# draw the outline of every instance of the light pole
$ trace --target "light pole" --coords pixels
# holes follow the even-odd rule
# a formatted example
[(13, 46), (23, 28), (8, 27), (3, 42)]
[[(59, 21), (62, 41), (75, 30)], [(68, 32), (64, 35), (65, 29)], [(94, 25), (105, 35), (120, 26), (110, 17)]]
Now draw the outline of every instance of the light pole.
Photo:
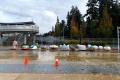
[(63, 44), (64, 42), (64, 26), (63, 28)]
[(117, 31), (118, 43), (118, 54), (119, 52), (119, 46), (120, 48), (119, 43), (119, 31), (120, 27), (117, 27)]

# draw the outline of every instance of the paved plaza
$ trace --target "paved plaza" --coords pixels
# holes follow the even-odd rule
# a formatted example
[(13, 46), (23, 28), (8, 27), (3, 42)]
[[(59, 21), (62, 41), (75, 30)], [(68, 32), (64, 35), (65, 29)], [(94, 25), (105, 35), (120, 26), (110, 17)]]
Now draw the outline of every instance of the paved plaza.
[(23, 73), (19, 74), (21, 73), (11, 73), (13, 74), (9, 73), (5, 73), (7, 74), (0, 73), (0, 80), (120, 80), (120, 76), (116, 75), (110, 75), (96, 74), (37, 74)]
[[(84, 51), (76, 52), (62, 51), (58, 52), (58, 51), (53, 52), (47, 51), (34, 50), (28, 51), (14, 50), (10, 50), (7, 48), (5, 49), (1, 49), (0, 52), (0, 80), (120, 80), (120, 61), (120, 55), (113, 51), (109, 52), (88, 52)], [(58, 56), (59, 64), (60, 65), (56, 67), (55, 64), (55, 59), (56, 55)], [(26, 55), (28, 59), (28, 65), (24, 64), (24, 62)]]

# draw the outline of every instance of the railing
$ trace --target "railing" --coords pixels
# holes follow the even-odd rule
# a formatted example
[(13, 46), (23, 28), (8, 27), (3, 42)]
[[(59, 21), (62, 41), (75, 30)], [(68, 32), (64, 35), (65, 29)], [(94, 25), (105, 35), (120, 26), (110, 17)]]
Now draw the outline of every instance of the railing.
[(38, 32), (39, 31), (39, 27), (38, 27), (35, 25), (0, 25), (0, 30), (1, 32), (8, 31), (29, 31)]

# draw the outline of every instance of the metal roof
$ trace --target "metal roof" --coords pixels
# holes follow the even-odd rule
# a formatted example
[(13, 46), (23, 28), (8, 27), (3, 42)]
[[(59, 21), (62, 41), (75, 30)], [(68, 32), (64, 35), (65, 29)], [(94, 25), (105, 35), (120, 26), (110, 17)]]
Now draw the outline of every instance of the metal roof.
[(39, 32), (39, 27), (37, 26), (36, 25), (33, 21), (28, 21), (30, 22), (22, 22), (8, 23), (0, 23), (0, 32), (7, 32), (5, 33), (10, 32)]
[(0, 23), (0, 25), (32, 25), (36, 24), (32, 21), (28, 21), (30, 22), (20, 22), (8, 23)]

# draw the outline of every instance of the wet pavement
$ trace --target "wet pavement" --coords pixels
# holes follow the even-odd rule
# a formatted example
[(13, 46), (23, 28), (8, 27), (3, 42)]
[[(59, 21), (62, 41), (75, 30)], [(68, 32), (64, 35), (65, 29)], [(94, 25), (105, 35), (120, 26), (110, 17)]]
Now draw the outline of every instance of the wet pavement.
[(83, 73), (88, 74), (90, 73), (95, 74), (99, 73), (106, 74), (120, 74), (120, 69), (119, 71), (120, 65), (118, 65), (114, 67), (102, 65), (101, 66), (97, 65), (88, 65), (72, 64), (64, 64), (64, 65), (62, 64), (58, 67), (54, 67), (53, 65), (49, 64), (30, 64), (27, 66), (22, 65), (24, 64), (0, 64), (0, 72), (3, 73), (40, 73), (44, 74), (42, 73), (51, 74), (49, 73), (56, 74), (61, 74), (65, 73), (66, 74), (73, 73), (78, 74), (76, 73), (83, 74)]
[[(95, 52), (82, 51), (78, 52), (60, 51), (46, 51), (34, 50), (25, 51), (19, 50), (0, 50), (0, 73), (33, 73), (50, 74), (70, 74), (92, 74), (101, 74), (99, 73), (106, 74), (113, 74), (120, 75), (120, 56), (118, 53), (110, 52), (98, 51), (100, 52), (95, 51)], [(55, 66), (55, 59), (57, 55), (59, 61), (59, 65), (57, 66)], [(25, 59), (27, 56), (28, 61), (27, 64), (24, 64)]]

